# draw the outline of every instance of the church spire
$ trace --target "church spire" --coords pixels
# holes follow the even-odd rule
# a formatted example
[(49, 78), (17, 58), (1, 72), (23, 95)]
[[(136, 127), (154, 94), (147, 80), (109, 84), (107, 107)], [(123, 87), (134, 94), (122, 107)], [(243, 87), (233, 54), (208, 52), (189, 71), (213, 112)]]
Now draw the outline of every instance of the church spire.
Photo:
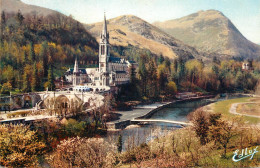
[(101, 41), (104, 42), (109, 43), (109, 34), (107, 30), (107, 27), (106, 16), (104, 12), (104, 18), (103, 29), (101, 33)]
[(107, 26), (105, 13), (104, 12), (104, 17), (103, 30), (103, 34), (106, 38), (107, 32)]
[(79, 72), (78, 65), (77, 57), (76, 56), (74, 67), (73, 73), (78, 73)]

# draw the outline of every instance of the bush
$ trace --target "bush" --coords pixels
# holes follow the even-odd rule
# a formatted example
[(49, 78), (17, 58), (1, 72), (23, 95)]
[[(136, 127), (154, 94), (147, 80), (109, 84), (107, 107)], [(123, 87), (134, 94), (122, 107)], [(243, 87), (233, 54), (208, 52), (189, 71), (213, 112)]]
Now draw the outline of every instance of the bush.
[(67, 133), (67, 135), (72, 136), (83, 136), (85, 135), (87, 131), (86, 130), (87, 127), (86, 124), (87, 126), (86, 122), (83, 121), (79, 122), (73, 119), (71, 119), (67, 120), (64, 124), (65, 128), (65, 130)]

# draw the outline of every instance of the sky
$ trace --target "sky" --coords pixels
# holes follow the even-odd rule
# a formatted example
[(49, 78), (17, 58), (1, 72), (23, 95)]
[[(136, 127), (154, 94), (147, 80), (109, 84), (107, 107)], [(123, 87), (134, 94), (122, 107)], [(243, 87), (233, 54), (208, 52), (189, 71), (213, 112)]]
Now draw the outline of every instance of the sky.
[(137, 16), (151, 23), (158, 21), (164, 21), (178, 18), (203, 10), (215, 9), (220, 11), (229, 18), (245, 37), (253, 42), (260, 44), (260, 0), (21, 0), (26, 3), (48, 8), (58, 11), (66, 15), (72, 15), (77, 20), (83, 23), (93, 23), (103, 21), (104, 12), (106, 12), (107, 19), (113, 18), (122, 15), (129, 15), (129, 14)]

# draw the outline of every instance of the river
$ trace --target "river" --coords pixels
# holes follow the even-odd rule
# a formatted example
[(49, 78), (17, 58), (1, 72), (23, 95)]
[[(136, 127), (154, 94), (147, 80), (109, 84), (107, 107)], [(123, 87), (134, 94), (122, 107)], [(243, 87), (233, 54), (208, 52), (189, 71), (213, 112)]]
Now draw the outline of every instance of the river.
[[(175, 124), (167, 123), (152, 123), (154, 124), (149, 124), (132, 127), (121, 130), (120, 131), (108, 132), (106, 139), (107, 139), (112, 142), (117, 142), (118, 135), (122, 135), (123, 143), (123, 150), (127, 149), (134, 145), (139, 145), (142, 143), (150, 141), (150, 140), (163, 135), (172, 130), (181, 128), (181, 126)], [(200, 107), (204, 106), (210, 103), (211, 102), (206, 99), (199, 99), (201, 100), (196, 100), (181, 102), (177, 102), (171, 105), (170, 107), (164, 108), (158, 111), (151, 116), (149, 117), (152, 119), (161, 119), (179, 121), (188, 121), (187, 117), (189, 113)], [(223, 98), (223, 97), (217, 100), (218, 101), (226, 100), (227, 99), (238, 98), (238, 96), (233, 97), (229, 96), (228, 98)]]

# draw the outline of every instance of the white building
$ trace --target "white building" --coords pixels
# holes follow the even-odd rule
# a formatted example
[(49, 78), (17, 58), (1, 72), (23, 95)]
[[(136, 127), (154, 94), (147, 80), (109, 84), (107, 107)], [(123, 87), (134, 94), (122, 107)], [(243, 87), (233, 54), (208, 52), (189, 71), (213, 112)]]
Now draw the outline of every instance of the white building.
[(103, 29), (100, 36), (99, 51), (99, 68), (79, 68), (77, 58), (75, 61), (74, 69), (68, 69), (65, 74), (65, 77), (67, 81), (72, 83), (74, 87), (75, 86), (79, 85), (98, 86), (103, 86), (105, 87), (114, 86), (127, 83), (130, 81), (130, 73), (129, 75), (130, 68), (132, 65), (135, 69), (138, 65), (134, 62), (123, 59), (114, 57), (111, 57), (110, 54), (109, 34), (107, 31), (107, 25), (105, 16), (104, 15), (104, 20)]
[(243, 62), (242, 65), (242, 70), (253, 70), (252, 60), (250, 60)]

